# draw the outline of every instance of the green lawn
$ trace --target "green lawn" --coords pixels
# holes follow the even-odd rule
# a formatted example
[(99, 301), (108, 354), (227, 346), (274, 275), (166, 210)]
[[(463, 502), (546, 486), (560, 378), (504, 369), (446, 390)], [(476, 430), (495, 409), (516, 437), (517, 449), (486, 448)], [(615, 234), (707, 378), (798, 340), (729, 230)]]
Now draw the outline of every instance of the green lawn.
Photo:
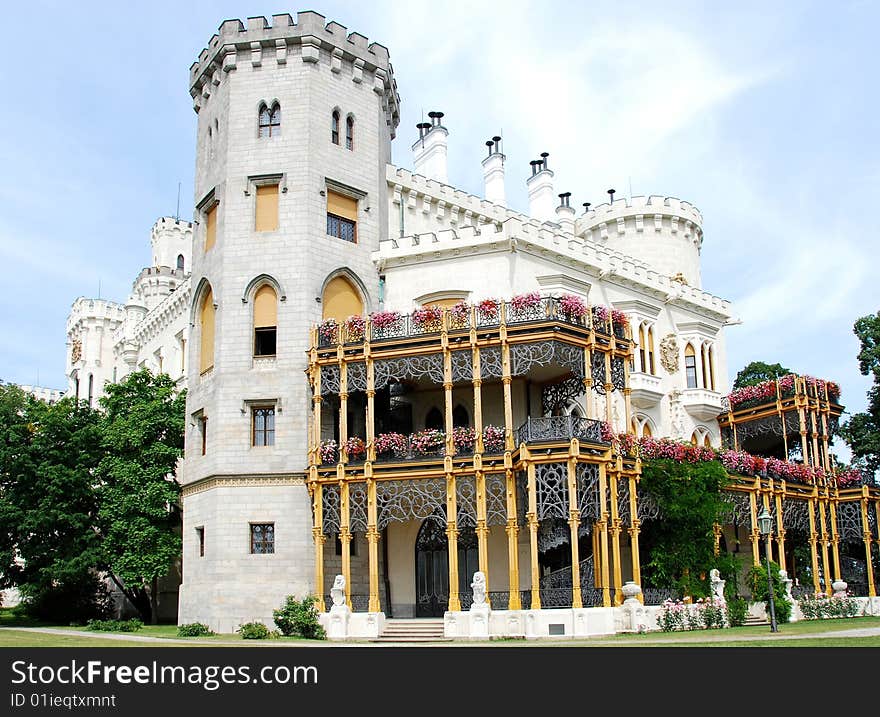
[(12, 648), (35, 647), (150, 647), (176, 646), (176, 643), (149, 643), (101, 638), (82, 637), (77, 635), (63, 635), (49, 634), (11, 629), (2, 629), (0, 633), (0, 647)]

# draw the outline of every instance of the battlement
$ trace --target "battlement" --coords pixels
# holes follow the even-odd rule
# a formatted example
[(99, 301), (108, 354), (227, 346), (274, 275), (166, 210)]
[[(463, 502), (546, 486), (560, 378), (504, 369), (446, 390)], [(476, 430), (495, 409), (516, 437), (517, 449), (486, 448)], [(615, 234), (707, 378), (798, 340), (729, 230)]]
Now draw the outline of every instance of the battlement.
[(324, 16), (312, 11), (298, 12), (295, 19), (289, 14), (272, 15), (271, 21), (261, 16), (248, 18), (246, 24), (239, 19), (225, 20), (190, 68), (190, 93), (196, 100), (205, 87), (210, 92), (211, 85), (219, 85), (224, 75), (238, 67), (238, 52), (246, 53), (254, 67), (262, 64), (264, 55), (272, 56), (279, 65), (287, 63), (288, 49), (299, 46), (303, 62), (317, 62), (321, 48), (332, 54), (335, 72), (343, 59), (353, 63), (356, 81), (363, 82), (363, 72), (375, 74), (374, 88), (378, 92), (387, 94), (395, 122), (399, 119), (399, 100), (387, 48), (356, 32), (348, 32), (347, 28), (335, 22), (326, 23)]
[(612, 203), (604, 203), (592, 208), (585, 214), (576, 220), (576, 233), (581, 234), (587, 231), (594, 229), (603, 223), (613, 222), (631, 217), (643, 216), (646, 221), (658, 216), (676, 217), (692, 223), (701, 233), (702, 229), (702, 216), (699, 210), (689, 202), (672, 197), (666, 197), (658, 195), (649, 195), (617, 200)]
[(188, 233), (191, 235), (193, 230), (193, 223), (185, 220), (177, 219), (173, 217), (160, 217), (154, 224), (151, 230), (151, 241), (155, 241), (163, 234), (175, 234), (184, 235)]
[(657, 271), (646, 263), (601, 244), (561, 232), (555, 225), (528, 218), (509, 217), (498, 225), (466, 226), (382, 241), (379, 249), (373, 256), (375, 261), (385, 266), (431, 260), (459, 256), (464, 252), (471, 255), (496, 251), (529, 251), (542, 255), (555, 254), (566, 263), (577, 262), (585, 272), (601, 279), (612, 279), (616, 277), (630, 285), (636, 285), (665, 302), (690, 305), (699, 309), (711, 311), (720, 321), (730, 316), (730, 302), (695, 287), (676, 281)]
[(125, 306), (114, 301), (99, 299), (92, 299), (84, 297), (79, 297), (73, 302), (67, 322), (67, 329), (68, 333), (79, 323), (91, 320), (102, 321), (106, 320), (122, 322), (125, 318)]

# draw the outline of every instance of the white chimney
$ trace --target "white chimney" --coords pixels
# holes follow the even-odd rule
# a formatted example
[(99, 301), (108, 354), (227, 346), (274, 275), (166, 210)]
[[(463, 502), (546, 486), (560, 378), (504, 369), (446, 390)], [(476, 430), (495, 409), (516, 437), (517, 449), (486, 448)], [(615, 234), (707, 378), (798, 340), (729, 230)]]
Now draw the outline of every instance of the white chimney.
[(446, 184), (448, 180), (447, 168), (448, 130), (439, 123), (445, 113), (432, 111), (428, 113), (432, 122), (424, 122), (417, 125), (420, 137), (412, 147), (414, 155), (414, 169), (415, 173), (440, 182)]
[(541, 154), (542, 159), (530, 162), (532, 169), (532, 174), (527, 181), (527, 185), (529, 200), (529, 212), (532, 217), (541, 221), (555, 221), (556, 217), (553, 184), (554, 173), (547, 166), (547, 152)]
[(504, 164), (505, 156), (501, 153), (499, 143), (502, 137), (496, 136), (486, 142), (489, 152), (488, 156), (482, 161), (485, 191), (485, 200), (507, 207), (504, 178)]
[(558, 195), (560, 203), (555, 209), (556, 219), (565, 233), (574, 234), (575, 209), (570, 206), (570, 192), (566, 192)]

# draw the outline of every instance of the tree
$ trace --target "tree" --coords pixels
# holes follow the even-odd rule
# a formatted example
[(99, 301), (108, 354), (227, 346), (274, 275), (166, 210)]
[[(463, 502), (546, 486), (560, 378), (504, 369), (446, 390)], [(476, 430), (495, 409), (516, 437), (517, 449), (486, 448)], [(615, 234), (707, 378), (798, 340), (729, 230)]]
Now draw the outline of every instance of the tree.
[(853, 327), (854, 332), (860, 341), (861, 346), (858, 357), (860, 372), (864, 375), (873, 375), (873, 384), (868, 393), (868, 405), (866, 411), (855, 414), (846, 422), (841, 425), (841, 434), (849, 445), (856, 462), (875, 475), (880, 467), (880, 311), (875, 315), (863, 316), (856, 320)]
[(146, 369), (128, 376), (118, 384), (108, 384), (100, 403), (105, 412), (101, 421), (104, 455), (98, 468), (102, 483), (99, 488), (100, 517), (105, 563), (112, 579), (144, 616), (144, 621), (157, 622), (158, 579), (166, 575), (181, 551), (180, 520), (178, 505), (180, 487), (173, 475), (183, 449), (185, 418), (185, 395), (166, 374), (154, 376)]
[(746, 365), (743, 369), (739, 371), (734, 381), (733, 388), (741, 388), (759, 384), (766, 380), (775, 379), (791, 373), (790, 369), (783, 367), (780, 363), (769, 364), (759, 361), (755, 361)]
[(95, 568), (99, 562), (101, 541), (95, 527), (98, 508), (95, 491), (95, 472), (100, 456), (99, 415), (83, 403), (67, 398), (53, 404), (44, 403), (24, 393), (16, 386), (0, 385), (0, 556), (3, 587), (17, 585), (32, 613), (44, 618), (63, 621), (78, 620), (96, 616), (102, 609), (101, 583)]

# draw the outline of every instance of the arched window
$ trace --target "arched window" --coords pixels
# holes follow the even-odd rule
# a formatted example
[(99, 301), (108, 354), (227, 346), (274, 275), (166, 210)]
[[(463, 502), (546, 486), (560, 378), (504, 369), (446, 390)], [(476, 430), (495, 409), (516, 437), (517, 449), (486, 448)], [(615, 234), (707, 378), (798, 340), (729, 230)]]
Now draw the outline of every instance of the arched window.
[(701, 446), (707, 448), (711, 448), (710, 432), (705, 427), (697, 426), (691, 436), (691, 443), (695, 446)]
[(714, 357), (714, 346), (710, 344), (708, 350), (709, 379), (709, 387), (712, 391), (716, 390), (715, 374)]
[(687, 388), (698, 388), (697, 378), (696, 357), (695, 350), (689, 342), (685, 348), (685, 365)]
[(331, 140), (333, 144), (338, 145), (340, 144), (340, 115), (339, 110), (334, 110), (332, 114), (331, 125)]
[(652, 375), (656, 375), (654, 344), (654, 335), (653, 326), (649, 324), (647, 331), (648, 372)]
[(444, 418), (442, 412), (435, 406), (430, 409), (425, 418), (425, 429), (431, 429), (444, 430), (445, 424)]
[(640, 372), (647, 372), (647, 357), (646, 344), (645, 325), (643, 323), (639, 325), (638, 332), (639, 358), (640, 359), (639, 368)]
[(340, 324), (353, 315), (361, 316), (364, 312), (364, 306), (360, 294), (351, 281), (343, 276), (337, 276), (327, 283), (324, 289), (322, 299), (322, 319), (335, 318)]
[(468, 413), (462, 404), (457, 404), (453, 410), (453, 427), (468, 427), (470, 423)]
[(279, 103), (275, 102), (270, 108), (265, 103), (261, 104), (259, 114), (259, 137), (272, 137), (281, 135), (281, 112)]
[(702, 387), (708, 389), (709, 387), (709, 380), (707, 362), (707, 348), (705, 344), (701, 344), (701, 365)]
[(636, 437), (652, 437), (653, 433), (649, 419), (643, 415), (637, 414), (634, 418), (634, 425)]
[(271, 285), (264, 285), (257, 290), (254, 296), (253, 314), (254, 336), (253, 353), (255, 357), (276, 355), (277, 319), (277, 294)]
[(350, 114), (346, 120), (346, 148), (349, 150), (353, 150), (354, 146), (354, 119)]
[(177, 269), (183, 271), (184, 269), (185, 260), (183, 255), (179, 254), (177, 258)]
[(199, 361), (200, 374), (204, 374), (214, 366), (215, 309), (212, 290), (209, 286), (201, 302), (199, 318), (200, 336), (200, 363)]
[(93, 391), (94, 379), (91, 373), (88, 380), (88, 405), (91, 407), (93, 403)]

